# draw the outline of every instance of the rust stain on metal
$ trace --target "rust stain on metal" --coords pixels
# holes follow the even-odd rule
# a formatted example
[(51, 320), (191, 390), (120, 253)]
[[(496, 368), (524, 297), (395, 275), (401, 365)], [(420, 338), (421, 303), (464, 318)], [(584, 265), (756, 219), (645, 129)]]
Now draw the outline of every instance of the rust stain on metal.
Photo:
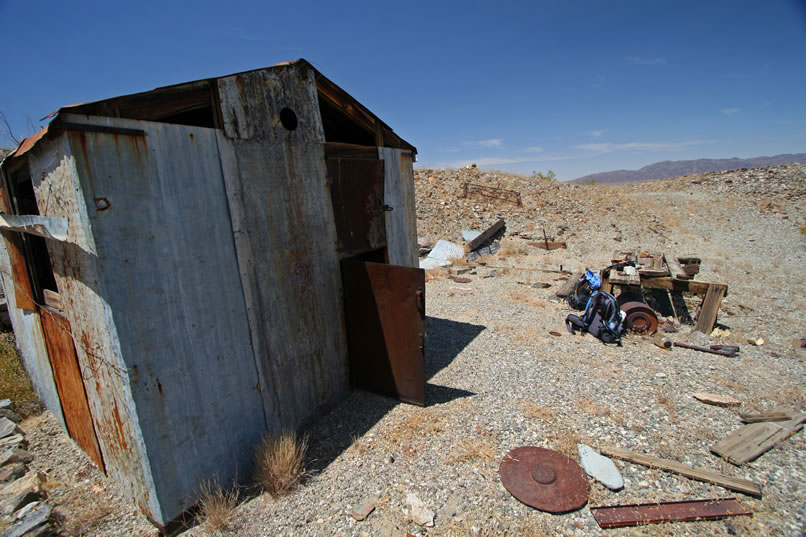
[(114, 405), (114, 412), (115, 426), (117, 433), (117, 439), (119, 444), (124, 450), (128, 450), (128, 445), (126, 441), (122, 423), (117, 403), (115, 400)]
[(611, 528), (678, 521), (717, 520), (732, 516), (752, 516), (752, 512), (733, 496), (728, 498), (706, 499), (688, 501), (668, 502), (590, 507), (590, 511), (601, 528)]
[(502, 484), (514, 497), (525, 504), (537, 509), (553, 513), (562, 513), (579, 509), (588, 501), (589, 486), (584, 470), (572, 459), (554, 450), (531, 446), (525, 446), (513, 450), (505, 455), (499, 467), (499, 473)]
[(655, 313), (646, 303), (638, 301), (630, 301), (621, 305), (621, 309), (625, 314), (624, 326), (628, 331), (639, 334), (652, 334), (656, 332), (658, 324), (658, 319)]

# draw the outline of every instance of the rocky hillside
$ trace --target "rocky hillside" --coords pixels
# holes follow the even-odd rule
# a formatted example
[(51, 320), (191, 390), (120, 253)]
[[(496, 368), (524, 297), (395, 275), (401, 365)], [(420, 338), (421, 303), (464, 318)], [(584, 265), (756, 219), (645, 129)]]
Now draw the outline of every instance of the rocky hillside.
[(588, 183), (593, 182), (600, 184), (624, 183), (654, 179), (662, 179), (700, 173), (729, 170), (759, 168), (792, 163), (806, 163), (806, 152), (797, 154), (783, 154), (769, 157), (765, 156), (746, 159), (733, 158), (727, 159), (706, 159), (675, 161), (665, 161), (652, 164), (636, 170), (619, 170), (590, 174), (569, 182), (576, 183)]

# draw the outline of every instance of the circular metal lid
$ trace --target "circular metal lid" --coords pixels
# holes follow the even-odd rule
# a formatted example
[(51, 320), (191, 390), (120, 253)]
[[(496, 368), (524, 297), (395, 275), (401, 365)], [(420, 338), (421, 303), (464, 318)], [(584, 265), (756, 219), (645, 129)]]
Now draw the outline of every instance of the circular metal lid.
[(505, 455), (499, 467), (499, 474), (503, 485), (515, 498), (529, 506), (552, 513), (563, 513), (581, 508), (588, 501), (589, 485), (584, 470), (572, 459), (556, 451), (539, 447), (527, 446), (514, 449)]

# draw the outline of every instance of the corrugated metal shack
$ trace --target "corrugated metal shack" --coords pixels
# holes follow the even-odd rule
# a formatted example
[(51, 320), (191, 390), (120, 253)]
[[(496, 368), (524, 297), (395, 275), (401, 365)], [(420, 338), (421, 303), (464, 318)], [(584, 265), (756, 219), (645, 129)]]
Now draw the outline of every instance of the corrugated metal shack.
[(304, 60), (60, 109), (46, 129), (21, 144), (0, 166), (3, 180), (0, 207), (5, 215), (0, 267), (19, 348), (38, 393), (71, 435), (103, 470), (122, 483), (146, 515), (163, 525), (193, 505), (200, 481), (216, 476), (224, 483), (247, 476), (255, 446), (265, 432), (302, 427), (343, 397), (352, 383), (386, 392), (422, 405), (424, 290), (422, 270), (418, 270), (412, 164), (416, 150), (373, 114)]

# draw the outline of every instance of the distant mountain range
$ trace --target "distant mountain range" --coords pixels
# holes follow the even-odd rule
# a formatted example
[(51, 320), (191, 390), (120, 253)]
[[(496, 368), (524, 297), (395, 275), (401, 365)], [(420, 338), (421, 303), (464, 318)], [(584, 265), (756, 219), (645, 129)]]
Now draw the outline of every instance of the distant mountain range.
[(758, 168), (777, 165), (795, 163), (806, 163), (806, 152), (797, 154), (784, 154), (773, 156), (762, 156), (753, 158), (741, 159), (736, 157), (728, 159), (706, 159), (658, 162), (641, 168), (637, 170), (619, 170), (590, 174), (568, 182), (572, 183), (588, 183), (592, 180), (597, 184), (609, 184), (669, 178), (701, 173), (730, 170), (745, 168)]

